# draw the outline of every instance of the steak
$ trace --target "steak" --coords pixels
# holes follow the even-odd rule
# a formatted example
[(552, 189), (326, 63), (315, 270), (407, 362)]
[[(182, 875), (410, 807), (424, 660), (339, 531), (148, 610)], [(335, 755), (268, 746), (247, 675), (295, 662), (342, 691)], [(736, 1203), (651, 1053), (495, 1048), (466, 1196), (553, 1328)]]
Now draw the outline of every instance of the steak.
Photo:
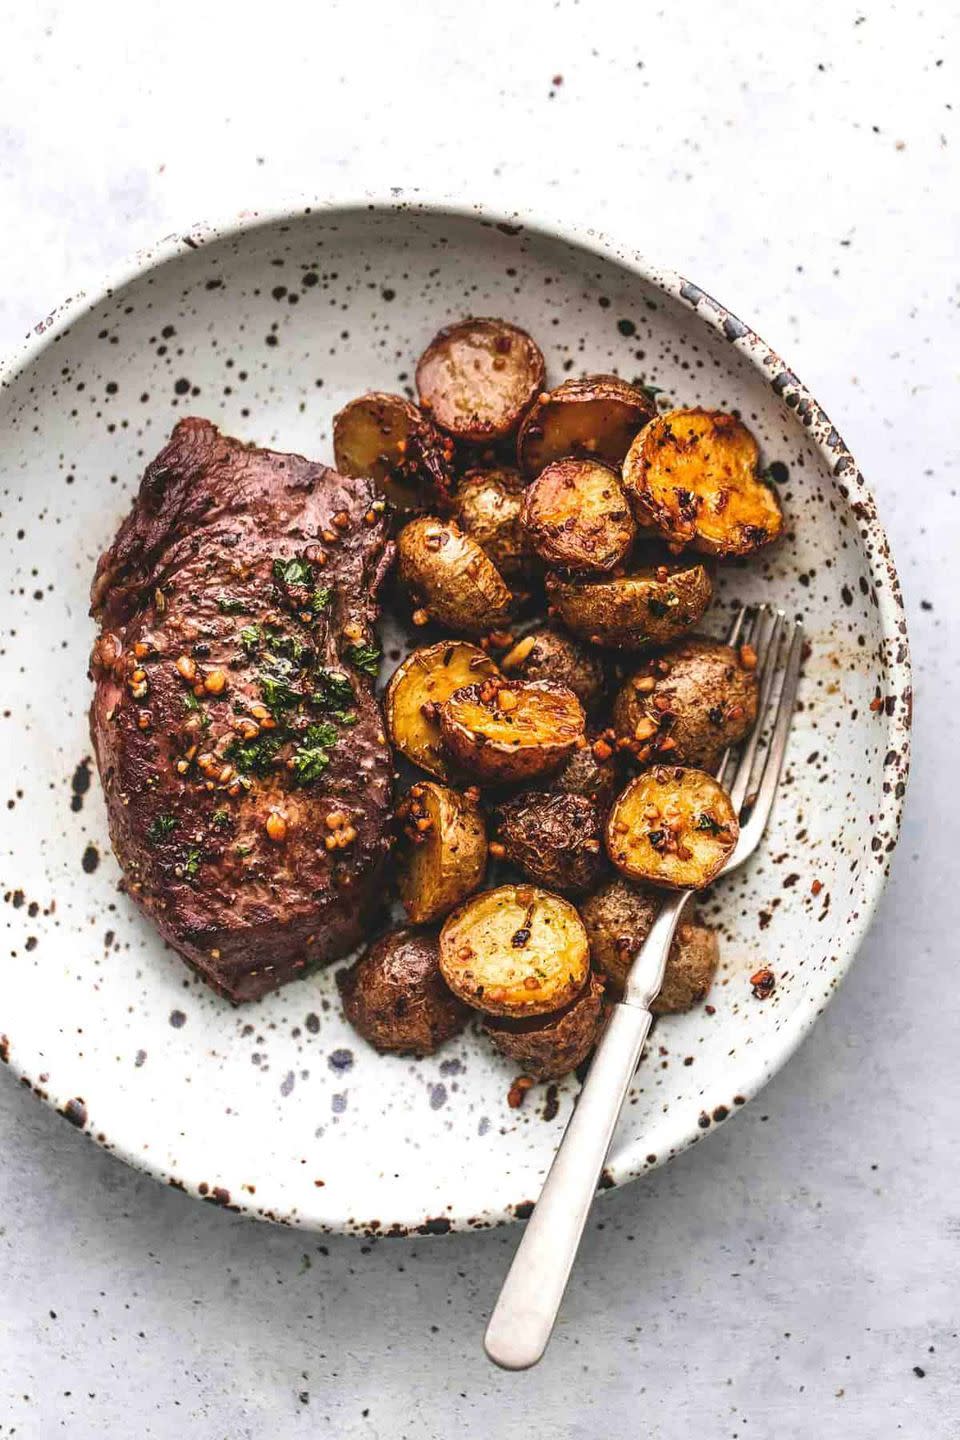
[(339, 958), (356, 946), (380, 902), (391, 805), (392, 760), (373, 686), (379, 652), (375, 634), (378, 590), (392, 558), (383, 506), (369, 480), (348, 478), (300, 456), (253, 448), (223, 435), (207, 420), (180, 421), (165, 448), (148, 467), (131, 511), (96, 568), (90, 611), (102, 626), (93, 650), (91, 732), (108, 808), (111, 838), (130, 893), (171, 945), (219, 992), (235, 1002), (253, 1000), (300, 975), (306, 966)]

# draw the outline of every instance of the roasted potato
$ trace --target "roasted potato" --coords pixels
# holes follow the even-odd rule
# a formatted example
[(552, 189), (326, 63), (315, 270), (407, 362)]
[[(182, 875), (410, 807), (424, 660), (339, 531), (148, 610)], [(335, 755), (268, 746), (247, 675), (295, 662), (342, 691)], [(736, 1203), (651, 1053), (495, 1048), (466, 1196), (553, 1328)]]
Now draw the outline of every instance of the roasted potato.
[(488, 469), (475, 469), (467, 472), (458, 486), (455, 505), (455, 516), (462, 530), (476, 541), (489, 557), (503, 576), (508, 578), (524, 574), (530, 569), (531, 556), (520, 521), (520, 513), (525, 484), (515, 469), (504, 466)]
[(476, 541), (463, 533), (456, 523), (431, 517), (422, 517), (410, 521), (402, 528), (397, 541), (398, 575), (408, 588), (423, 619), (433, 619), (455, 631), (481, 636), (506, 622), (511, 604), (511, 593), (496, 567)]
[(333, 440), (336, 469), (345, 476), (372, 478), (386, 497), (401, 510), (447, 507), (452, 487), (453, 445), (449, 438), (441, 435), (416, 406), (401, 396), (379, 392), (369, 392), (348, 403), (333, 419)]
[(547, 680), (572, 690), (588, 713), (596, 709), (604, 696), (605, 684), (604, 669), (599, 659), (572, 637), (555, 626), (545, 626), (529, 633), (517, 642), (499, 661), (505, 675), (526, 681)]
[(518, 461), (524, 474), (534, 477), (555, 460), (568, 456), (593, 456), (619, 468), (634, 438), (656, 413), (656, 408), (649, 395), (615, 376), (602, 374), (564, 381), (557, 389), (539, 396), (523, 422), (518, 438)]
[(440, 707), (441, 736), (449, 753), (462, 765), (467, 773), (483, 782), (518, 784), (554, 769), (584, 737), (585, 714), (574, 692), (549, 682), (511, 683), (491, 678), (455, 691)]
[(397, 816), (402, 825), (397, 871), (399, 894), (409, 920), (415, 924), (424, 924), (442, 918), (480, 886), (484, 878), (487, 860), (487, 839), (483, 816), (476, 798), (432, 782), (422, 782), (412, 786), (398, 807)]
[(506, 885), (476, 895), (447, 917), (440, 934), (440, 970), (447, 985), (462, 1001), (489, 1014), (523, 1017), (559, 1010), (574, 1000), (585, 984), (589, 968), (589, 949), (585, 930), (575, 908), (564, 898), (529, 885)]
[(496, 838), (506, 858), (532, 880), (546, 888), (574, 895), (587, 893), (597, 885), (606, 867), (603, 845), (603, 816), (595, 802), (583, 796), (560, 792), (526, 791), (500, 805), (495, 813)]
[[(593, 965), (607, 977), (616, 993), (621, 993), (634, 958), (647, 937), (661, 906), (661, 897), (651, 889), (617, 877), (579, 905), (580, 914), (587, 931)], [(682, 919), (669, 952), (662, 988), (650, 1007), (654, 1014), (676, 1013), (688, 1010), (707, 995), (719, 964), (719, 948), (716, 934), (693, 917), (688, 921)]]
[(607, 851), (615, 866), (630, 877), (665, 887), (700, 889), (716, 877), (736, 845), (739, 832), (738, 820), (726, 791), (713, 777), (699, 770), (658, 764), (631, 781), (616, 800), (607, 819), (606, 832)]
[(775, 492), (758, 474), (759, 446), (750, 431), (733, 414), (697, 409), (669, 411), (654, 418), (634, 440), (623, 464), (623, 482), (640, 525), (653, 527), (675, 547), (689, 546), (704, 553), (720, 555), (746, 555), (777, 538), (783, 530), (783, 515)]
[(739, 650), (707, 638), (690, 636), (661, 652), (627, 680), (616, 697), (613, 708), (613, 724), (618, 736), (642, 763), (656, 757), (714, 772), (726, 748), (747, 736), (756, 721), (758, 701), (756, 657), (746, 646)]
[(554, 573), (546, 576), (547, 597), (565, 624), (578, 635), (604, 647), (631, 650), (668, 643), (700, 619), (712, 598), (713, 584), (707, 568), (699, 563), (659, 565), (638, 569), (631, 574), (595, 580), (575, 579)]
[(482, 1027), (498, 1051), (514, 1063), (524, 1075), (537, 1080), (558, 1079), (574, 1070), (587, 1058), (597, 1041), (606, 1017), (603, 985), (597, 976), (591, 974), (582, 992), (562, 1012), (525, 1019), (487, 1017)]
[(548, 779), (547, 788), (553, 793), (563, 793), (582, 796), (593, 801), (604, 815), (609, 808), (619, 789), (618, 769), (612, 753), (598, 759), (598, 750), (610, 750), (609, 746), (600, 747), (594, 742), (573, 750), (569, 756)]
[(428, 1055), (463, 1029), (469, 1013), (466, 1006), (446, 986), (440, 974), (438, 938), (433, 934), (403, 928), (382, 936), (349, 969), (337, 975), (345, 1017), (361, 1036), (379, 1051)]
[(624, 562), (636, 538), (636, 524), (616, 470), (596, 458), (563, 458), (549, 464), (528, 487), (523, 497), (521, 520), (530, 548), (546, 563), (573, 572), (607, 572)]
[(454, 767), (442, 744), (439, 721), (439, 707), (454, 692), (477, 681), (499, 676), (497, 666), (481, 649), (465, 641), (451, 640), (414, 650), (395, 671), (387, 687), (385, 698), (385, 717), (389, 737), (395, 749), (417, 766), (442, 779), (452, 778)]
[(543, 354), (524, 330), (500, 319), (469, 318), (439, 331), (419, 360), (415, 377), (420, 401), (437, 425), (457, 439), (482, 443), (511, 434), (542, 388), (545, 373)]

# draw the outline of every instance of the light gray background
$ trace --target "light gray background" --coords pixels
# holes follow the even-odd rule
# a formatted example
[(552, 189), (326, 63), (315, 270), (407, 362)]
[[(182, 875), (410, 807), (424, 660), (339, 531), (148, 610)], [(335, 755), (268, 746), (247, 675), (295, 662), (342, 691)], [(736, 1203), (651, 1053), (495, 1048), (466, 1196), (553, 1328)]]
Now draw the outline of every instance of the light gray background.
[(738, 1119), (668, 1167), (598, 1204), (549, 1358), (525, 1377), (495, 1373), (480, 1355), (481, 1328), (518, 1232), (367, 1245), (257, 1227), (163, 1190), (100, 1152), (3, 1075), (0, 1088), (0, 1437), (379, 1437), (687, 1437), (955, 1437), (960, 1431), (960, 1213), (957, 912), (957, 451), (957, 65), (955, 8), (747, 3), (626, 4), (490, 0), (481, 5), (352, 3), (0, 3), (0, 347), (8, 350), (51, 305), (136, 247), (196, 219), (276, 202), (291, 191), (338, 192), (418, 183), (594, 223), (691, 276), (748, 320), (786, 356), (836, 421), (877, 493), (907, 595), (918, 693), (914, 778), (891, 885), (854, 971), (799, 1056)]

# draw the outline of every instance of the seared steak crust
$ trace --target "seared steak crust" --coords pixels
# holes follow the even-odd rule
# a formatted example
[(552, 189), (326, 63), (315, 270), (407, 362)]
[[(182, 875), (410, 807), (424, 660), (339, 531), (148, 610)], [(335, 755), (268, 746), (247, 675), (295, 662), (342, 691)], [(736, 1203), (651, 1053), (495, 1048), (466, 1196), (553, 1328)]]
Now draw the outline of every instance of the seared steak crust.
[(147, 468), (134, 507), (96, 568), (90, 611), (102, 625), (90, 665), (96, 686), (90, 727), (108, 807), (112, 842), (131, 893), (175, 949), (216, 989), (236, 1002), (254, 999), (296, 977), (306, 965), (342, 957), (362, 939), (365, 921), (377, 907), (387, 847), (393, 765), (374, 692), (376, 596), (391, 557), (383, 509), (369, 480), (347, 478), (303, 458), (244, 446), (198, 418), (178, 423), (167, 446)]

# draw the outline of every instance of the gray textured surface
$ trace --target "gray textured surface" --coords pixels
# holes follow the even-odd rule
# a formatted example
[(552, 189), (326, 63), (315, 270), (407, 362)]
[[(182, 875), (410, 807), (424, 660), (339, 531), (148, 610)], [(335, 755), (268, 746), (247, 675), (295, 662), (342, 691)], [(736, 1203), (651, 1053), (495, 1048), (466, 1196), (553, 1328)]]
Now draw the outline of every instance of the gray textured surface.
[(7, 349), (57, 299), (136, 246), (201, 215), (274, 201), (285, 192), (418, 183), (592, 219), (703, 283), (777, 345), (833, 416), (878, 494), (910, 608), (918, 696), (915, 764), (905, 830), (884, 905), (850, 978), (802, 1051), (756, 1102), (705, 1144), (598, 1206), (551, 1353), (537, 1373), (509, 1377), (492, 1371), (479, 1355), (480, 1332), (516, 1233), (372, 1246), (268, 1230), (192, 1204), (125, 1170), (0, 1076), (0, 1436), (336, 1436), (589, 1435), (796, 1437), (955, 1436), (960, 1386), (957, 1003), (951, 930), (958, 873), (952, 837), (958, 658), (952, 563), (957, 544), (956, 155), (956, 14), (834, 4), (816, 18), (746, 3), (641, 12), (636, 6), (487, 3), (481, 24), (459, 25), (452, 4), (403, 10), (275, 4), (252, 19), (172, 4), (16, 7), (0, 3), (0, 206), (4, 268), (0, 345)]

